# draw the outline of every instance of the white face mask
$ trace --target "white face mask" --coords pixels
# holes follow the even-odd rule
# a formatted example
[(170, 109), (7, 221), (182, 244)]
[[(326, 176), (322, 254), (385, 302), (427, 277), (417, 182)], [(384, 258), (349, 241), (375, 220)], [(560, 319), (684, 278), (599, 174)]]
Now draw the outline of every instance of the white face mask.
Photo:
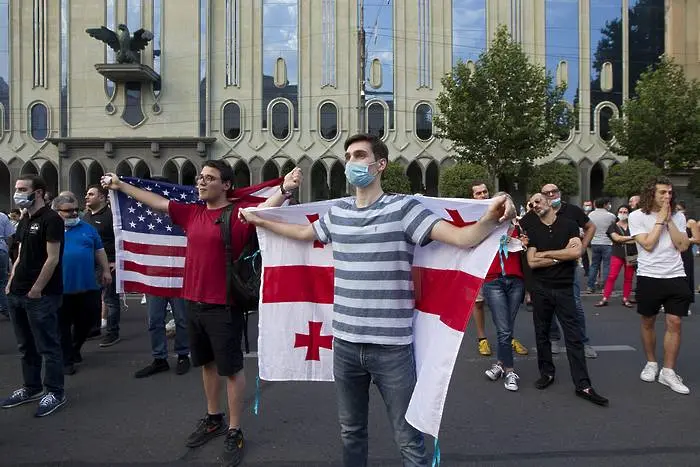
[(80, 221), (80, 218), (76, 217), (77, 218), (64, 218), (64, 223), (66, 227), (73, 227), (77, 225)]
[(619, 214), (618, 216), (619, 220), (622, 220), (623, 221), (628, 219), (628, 214)]

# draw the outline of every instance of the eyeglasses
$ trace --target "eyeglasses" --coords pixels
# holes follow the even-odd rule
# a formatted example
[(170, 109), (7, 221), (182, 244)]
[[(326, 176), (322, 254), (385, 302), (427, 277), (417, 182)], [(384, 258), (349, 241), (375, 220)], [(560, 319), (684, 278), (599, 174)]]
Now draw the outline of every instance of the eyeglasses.
[(220, 180), (219, 178), (209, 175), (200, 175), (202, 174), (195, 176), (195, 184), (199, 184), (201, 181), (205, 185), (215, 181)]
[(77, 208), (73, 208), (69, 209), (58, 209), (58, 211), (65, 213), (78, 213), (79, 211), (79, 209)]
[(552, 189), (554, 190), (544, 191), (541, 193), (545, 195), (546, 196), (552, 196), (557, 194), (561, 192), (560, 191), (559, 189)]

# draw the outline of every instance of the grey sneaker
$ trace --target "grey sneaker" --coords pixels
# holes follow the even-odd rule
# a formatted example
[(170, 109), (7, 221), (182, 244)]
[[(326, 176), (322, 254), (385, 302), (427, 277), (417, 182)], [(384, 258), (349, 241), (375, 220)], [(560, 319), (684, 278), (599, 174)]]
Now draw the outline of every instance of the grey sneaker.
[(485, 371), (486, 376), (491, 380), (494, 381), (498, 380), (498, 379), (504, 375), (504, 370), (502, 366), (498, 364), (493, 364), (491, 368), (490, 369)]
[(590, 359), (594, 359), (598, 357), (598, 353), (596, 351), (591, 345), (585, 344), (584, 347), (584, 351), (585, 357)]
[(563, 350), (561, 346), (559, 345), (558, 341), (551, 341), (551, 353), (554, 354), (558, 354), (562, 352)]
[(120, 342), (120, 336), (116, 335), (107, 334), (102, 340), (99, 346), (103, 348), (112, 346)]

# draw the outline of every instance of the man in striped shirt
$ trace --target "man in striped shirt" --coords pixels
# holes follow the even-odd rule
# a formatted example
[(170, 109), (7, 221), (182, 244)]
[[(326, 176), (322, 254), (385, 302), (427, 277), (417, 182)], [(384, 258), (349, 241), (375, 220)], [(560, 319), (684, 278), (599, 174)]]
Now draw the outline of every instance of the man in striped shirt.
[(343, 452), (344, 466), (366, 466), (368, 448), (367, 433), (369, 386), (372, 381), (376, 384), (384, 400), (404, 465), (428, 466), (428, 462), (422, 434), (406, 421), (405, 415), (416, 381), (415, 361), (413, 351), (413, 320), (415, 303), (411, 268), (415, 245), (424, 245), (433, 240), (467, 248), (477, 245), (502, 221), (514, 217), (515, 209), (505, 196), (495, 198), (485, 215), (475, 224), (460, 229), (438, 217), (411, 196), (384, 193), (381, 186), (381, 175), (388, 163), (388, 149), (380, 138), (359, 133), (345, 141), (346, 175), (349, 183), (356, 187), (356, 197), (338, 201), (322, 218), (307, 226), (265, 220), (245, 210), (239, 212), (245, 221), (293, 239), (332, 243), (335, 273), (334, 282), (334, 368)]

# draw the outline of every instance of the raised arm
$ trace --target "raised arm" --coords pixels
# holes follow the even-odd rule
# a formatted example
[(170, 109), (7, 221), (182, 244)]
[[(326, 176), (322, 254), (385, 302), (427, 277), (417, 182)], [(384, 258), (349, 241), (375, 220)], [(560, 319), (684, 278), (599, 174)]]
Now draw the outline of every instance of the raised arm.
[(680, 231), (672, 219), (668, 221), (667, 226), (671, 239), (675, 247), (678, 251), (683, 252), (689, 248), (690, 242), (685, 230)]
[(259, 205), (259, 207), (278, 207), (282, 205), (287, 198), (284, 193), (288, 193), (300, 186), (303, 178), (302, 172), (300, 168), (296, 167), (286, 175), (282, 184), (281, 189), (277, 191), (264, 202)]
[(494, 198), (487, 211), (475, 224), (463, 227), (457, 227), (445, 221), (441, 221), (435, 224), (431, 230), (430, 237), (433, 241), (438, 241), (462, 248), (468, 248), (476, 246), (480, 243), (502, 222), (514, 218), (516, 213), (514, 205), (507, 195), (503, 195)]
[(261, 227), (279, 235), (289, 238), (302, 241), (312, 241), (316, 239), (314, 230), (311, 224), (305, 225), (293, 224), (265, 219), (248, 210), (239, 210), (239, 219), (244, 223), (249, 223), (257, 227)]
[(166, 198), (149, 191), (140, 189), (123, 181), (119, 180), (118, 176), (112, 173), (108, 173), (103, 177), (102, 186), (106, 189), (120, 191), (155, 210), (168, 213), (169, 200)]
[(670, 207), (668, 203), (662, 207), (657, 215), (655, 224), (650, 232), (646, 233), (641, 233), (634, 235), (634, 239), (641, 247), (650, 252), (654, 250), (664, 229), (669, 220), (670, 212)]

